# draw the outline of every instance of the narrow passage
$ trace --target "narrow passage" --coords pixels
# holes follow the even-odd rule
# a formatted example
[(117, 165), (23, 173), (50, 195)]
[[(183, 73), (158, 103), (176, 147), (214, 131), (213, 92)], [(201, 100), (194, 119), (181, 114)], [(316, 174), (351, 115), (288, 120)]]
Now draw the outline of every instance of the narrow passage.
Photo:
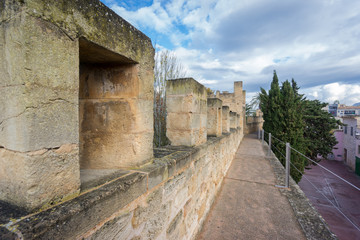
[(264, 152), (260, 141), (256, 139), (256, 134), (249, 134), (244, 137), (227, 174), (223, 182), (222, 188), (219, 193), (205, 222), (202, 231), (197, 238), (198, 240), (241, 239), (306, 239), (290, 205), (286, 197), (281, 194), (278, 188), (275, 187), (275, 176), (272, 168), (269, 162), (265, 157), (266, 153)]

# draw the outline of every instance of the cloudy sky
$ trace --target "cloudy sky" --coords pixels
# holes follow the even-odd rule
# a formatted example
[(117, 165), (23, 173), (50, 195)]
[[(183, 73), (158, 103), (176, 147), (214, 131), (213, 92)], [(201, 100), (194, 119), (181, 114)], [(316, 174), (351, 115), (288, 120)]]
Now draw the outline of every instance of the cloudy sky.
[(193, 78), (214, 90), (227, 91), (233, 91), (233, 81), (244, 81), (244, 88), (247, 92), (247, 102), (261, 87), (268, 89), (272, 80), (273, 70), (276, 70), (280, 81), (295, 79), (308, 98), (331, 102), (337, 100), (348, 105), (360, 102), (360, 0), (354, 0), (122, 0), (102, 0), (102, 2), (151, 38), (153, 43), (161, 50), (166, 49), (173, 51), (186, 69), (188, 76)]

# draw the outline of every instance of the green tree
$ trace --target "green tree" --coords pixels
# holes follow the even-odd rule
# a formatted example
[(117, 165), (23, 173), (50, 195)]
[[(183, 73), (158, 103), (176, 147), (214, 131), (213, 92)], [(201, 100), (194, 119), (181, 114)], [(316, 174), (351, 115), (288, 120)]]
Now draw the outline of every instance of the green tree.
[(245, 106), (245, 111), (246, 111), (245, 113), (246, 117), (250, 116), (254, 116), (255, 113), (251, 105), (251, 104), (246, 103)]
[[(283, 131), (279, 133), (279, 138), (286, 142), (290, 143), (290, 146), (296, 149), (301, 152), (305, 152), (306, 148), (304, 137), (304, 125), (302, 113), (303, 108), (302, 101), (302, 96), (298, 95), (297, 92), (298, 89), (292, 80), (292, 84), (287, 80), (282, 83), (281, 92), (281, 108), (280, 113), (281, 119), (280, 124), (281, 122), (280, 129)], [(291, 162), (293, 166), (290, 167), (291, 171), (291, 175), (296, 182), (300, 182), (304, 169), (304, 158), (296, 153), (294, 151), (291, 155)]]
[(261, 87), (260, 100), (260, 109), (262, 110), (263, 114), (264, 122), (265, 120), (263, 127), (265, 131), (270, 132), (278, 133), (280, 129), (279, 130), (280, 114), (280, 92), (279, 81), (275, 69), (274, 71), (273, 80), (272, 80), (270, 89), (268, 95), (267, 92), (262, 88)]
[[(333, 118), (328, 112), (321, 110), (327, 103), (322, 103), (317, 100), (308, 100), (301, 94), (297, 91), (300, 89), (293, 78), (291, 83), (287, 80), (283, 82), (280, 89), (279, 82), (275, 70), (270, 89), (268, 94), (262, 87), (260, 94), (260, 106), (263, 113), (263, 117), (265, 121), (263, 129), (267, 132), (271, 132), (273, 136), (285, 142), (289, 142), (291, 146), (298, 151), (308, 156), (312, 159), (316, 159), (318, 155), (325, 157), (330, 153), (337, 142), (331, 131), (341, 123)], [(296, 182), (300, 181), (304, 170), (304, 166), (310, 163), (305, 158), (292, 150), (291, 159), (291, 175)], [(275, 153), (284, 166), (285, 164), (285, 148), (284, 144), (276, 140), (273, 143)]]
[[(285, 165), (285, 147), (284, 142), (288, 142), (293, 147), (303, 152), (305, 148), (305, 142), (303, 138), (303, 132), (304, 126), (302, 118), (302, 104), (301, 102), (302, 96), (297, 93), (298, 88), (295, 81), (290, 82), (288, 81), (283, 82), (281, 87), (275, 70), (270, 89), (268, 94), (263, 88), (261, 88), (260, 99), (260, 107), (263, 112), (263, 117), (265, 121), (263, 127), (266, 132), (271, 132), (274, 137), (283, 141), (283, 142), (277, 141), (271, 142), (276, 150), (274, 152), (283, 165)], [(291, 168), (291, 175), (296, 182), (300, 181), (304, 167), (304, 159), (294, 154), (291, 159), (292, 164), (296, 166), (300, 173), (294, 168)]]
[(327, 103), (323, 103), (317, 100), (304, 100), (304, 112), (303, 117), (306, 128), (304, 130), (304, 137), (306, 140), (307, 150), (307, 154), (311, 159), (316, 160), (317, 156), (321, 156), (325, 158), (330, 153), (331, 153), (333, 148), (337, 143), (335, 136), (333, 134), (333, 130), (337, 128), (340, 125), (342, 125), (341, 122), (332, 117), (332, 115), (326, 111), (321, 109), (327, 105)]

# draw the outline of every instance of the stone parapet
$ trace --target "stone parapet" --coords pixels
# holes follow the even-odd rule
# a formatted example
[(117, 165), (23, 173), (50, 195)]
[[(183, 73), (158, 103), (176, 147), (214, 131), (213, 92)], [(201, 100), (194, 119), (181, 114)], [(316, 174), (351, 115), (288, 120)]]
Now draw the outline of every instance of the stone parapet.
[(243, 88), (243, 82), (241, 81), (235, 81), (234, 84), (234, 92), (232, 93), (225, 91), (221, 93), (218, 90), (216, 93), (216, 97), (221, 99), (223, 102), (223, 106), (229, 106), (229, 108), (231, 112), (235, 112), (240, 115), (239, 118), (233, 127), (235, 128), (239, 127), (243, 132), (245, 128), (245, 100), (246, 92)]
[(230, 111), (228, 106), (222, 106), (222, 132), (225, 133), (229, 133), (230, 129)]
[(236, 129), (237, 127), (237, 113), (235, 112), (230, 111), (230, 128), (232, 128)]
[(207, 101), (207, 135), (210, 136), (214, 136), (218, 137), (222, 135), (222, 102), (220, 99), (216, 98), (208, 98)]
[(246, 119), (246, 123), (244, 133), (247, 134), (255, 132), (259, 130), (260, 129), (262, 129), (264, 120), (263, 121), (262, 115), (260, 116), (247, 116)]
[(80, 187), (80, 167), (84, 169), (134, 168), (149, 162), (153, 155), (153, 82), (154, 50), (150, 39), (97, 0), (79, 1), (55, 0), (31, 0), (21, 1), (3, 0), (0, 5), (0, 76), (0, 167), (0, 199), (28, 209), (34, 209), (78, 194)]
[[(84, 188), (79, 196), (49, 208), (33, 213), (0, 203), (0, 208), (9, 210), (0, 216), (0, 238), (15, 239), (20, 236), (24, 239), (181, 239), (194, 239), (207, 215), (240, 143), (242, 136), (239, 130), (231, 129), (231, 133), (226, 133), (220, 137), (209, 137), (207, 142), (195, 147), (177, 146), (168, 146), (155, 149), (155, 157), (152, 163), (136, 170), (121, 170), (105, 172), (96, 169), (86, 170), (90, 176), (82, 185)], [(95, 180), (90, 177), (96, 174), (104, 176)]]
[(207, 95), (206, 88), (192, 78), (186, 78), (167, 81), (166, 92), (167, 123), (167, 136), (173, 146), (183, 145), (186, 146), (196, 146), (206, 142), (207, 134)]
[(240, 114), (236, 114), (236, 127), (239, 128), (241, 127), (240, 122)]

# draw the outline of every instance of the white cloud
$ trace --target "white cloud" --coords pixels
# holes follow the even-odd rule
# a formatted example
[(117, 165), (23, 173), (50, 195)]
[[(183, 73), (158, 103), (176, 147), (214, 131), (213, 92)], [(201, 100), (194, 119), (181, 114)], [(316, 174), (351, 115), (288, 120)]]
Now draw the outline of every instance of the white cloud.
[(339, 100), (342, 104), (352, 105), (355, 103), (360, 102), (360, 84), (345, 84), (338, 82), (334, 82), (336, 83), (326, 84), (321, 86), (317, 86), (305, 89), (301, 89), (301, 92), (306, 94), (310, 99), (318, 99), (324, 102), (332, 103), (336, 100)]
[(165, 34), (169, 33), (173, 28), (173, 26), (171, 18), (165, 10), (161, 7), (160, 3), (155, 1), (150, 7), (144, 7), (139, 9), (135, 11), (129, 11), (122, 7), (114, 3), (111, 7), (113, 10), (125, 19), (136, 26), (137, 28), (141, 28), (145, 27), (152, 28), (156, 31), (160, 33)]
[[(305, 1), (291, 0), (285, 1), (265, 0), (170, 0), (165, 3), (158, 0), (154, 0), (151, 5), (134, 11), (127, 10), (119, 4), (112, 4), (113, 9), (123, 17), (141, 30), (155, 31), (156, 42), (173, 50), (186, 69), (189, 75), (214, 89), (232, 91), (233, 81), (243, 80), (245, 89), (250, 93), (258, 92), (260, 87), (267, 89), (270, 85), (273, 69), (277, 70), (280, 81), (295, 78), (299, 86), (308, 90), (309, 97), (318, 98), (324, 101), (329, 101), (335, 98), (345, 101), (354, 102), (359, 102), (356, 92), (360, 81), (360, 47), (358, 39), (360, 39), (360, 1), (352, 0), (337, 0)], [(170, 40), (173, 46), (161, 42), (161, 37)], [(111, 3), (115, 0), (106, 0)]]

